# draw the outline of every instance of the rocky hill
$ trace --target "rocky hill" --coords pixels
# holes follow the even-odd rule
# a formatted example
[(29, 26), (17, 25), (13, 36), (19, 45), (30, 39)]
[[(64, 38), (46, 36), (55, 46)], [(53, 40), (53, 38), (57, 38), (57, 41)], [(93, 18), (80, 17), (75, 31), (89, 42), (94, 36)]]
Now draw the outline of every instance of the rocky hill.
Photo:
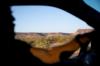
[(59, 45), (67, 44), (69, 42), (73, 39), (74, 39), (75, 36), (79, 34), (82, 34), (93, 31), (93, 29), (80, 29), (78, 30), (74, 33), (64, 33), (60, 32), (56, 33), (34, 33), (36, 32), (25, 33), (17, 32), (15, 38), (16, 39), (26, 42), (32, 46), (32, 47), (43, 48), (47, 48), (51, 47), (52, 44), (52, 47)]

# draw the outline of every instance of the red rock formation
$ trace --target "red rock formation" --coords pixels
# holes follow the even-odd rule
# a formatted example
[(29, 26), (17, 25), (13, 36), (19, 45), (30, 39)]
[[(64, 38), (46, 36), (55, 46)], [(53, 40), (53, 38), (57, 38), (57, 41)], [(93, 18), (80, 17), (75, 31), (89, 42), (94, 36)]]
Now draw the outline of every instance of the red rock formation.
[[(79, 42), (76, 41), (76, 38), (74, 39), (70, 42), (69, 43), (62, 46), (55, 47), (47, 50), (35, 48), (31, 48), (30, 51), (33, 55), (37, 57), (42, 61), (45, 63), (46, 63), (50, 64), (55, 63), (60, 61), (59, 57), (62, 52), (67, 51), (73, 52), (79, 48), (80, 48), (80, 46)], [(87, 44), (88, 41), (89, 43), (90, 39), (90, 35), (92, 34), (85, 34), (87, 35), (83, 34), (81, 36), (80, 34), (80, 39), (79, 40), (83, 43), (81, 44), (85, 44), (83, 45)]]

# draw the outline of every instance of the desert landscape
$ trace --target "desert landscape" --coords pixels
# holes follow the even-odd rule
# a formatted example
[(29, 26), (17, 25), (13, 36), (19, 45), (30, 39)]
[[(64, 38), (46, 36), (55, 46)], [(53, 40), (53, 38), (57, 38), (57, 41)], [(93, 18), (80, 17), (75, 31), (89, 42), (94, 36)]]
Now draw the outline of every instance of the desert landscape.
[(31, 32), (27, 33), (21, 32), (16, 32), (15, 40), (16, 39), (17, 39), (25, 42), (31, 45), (31, 47), (42, 48), (47, 49), (53, 47), (62, 45), (66, 44), (75, 38), (75, 36), (77, 36), (79, 34), (83, 34), (87, 32), (92, 31), (92, 29), (80, 29), (78, 30), (74, 33), (64, 33), (60, 32), (56, 33), (57, 32), (53, 33), (41, 33)]
[(80, 35), (83, 34), (82, 38), (81, 36), (80, 39), (80, 41), (81, 39), (84, 44), (85, 44), (85, 43), (90, 41), (87, 35), (84, 35), (86, 33), (93, 31), (92, 29), (80, 29), (82, 30), (78, 30), (74, 33), (60, 33), (62, 32), (56, 33), (37, 33), (33, 32), (29, 33), (25, 33), (17, 32), (15, 38), (16, 39), (26, 42), (28, 44), (32, 47), (30, 50), (30, 51), (33, 55), (37, 57), (42, 61), (45, 63), (46, 63), (50, 64), (55, 63), (60, 61), (59, 57), (62, 52), (65, 51), (75, 52), (76, 55), (80, 54), (79, 53), (80, 46), (78, 42), (77, 42), (75, 38), (79, 33)]
[(71, 34), (63, 33), (36, 33), (32, 32), (34, 33), (16, 33), (16, 37), (15, 38), (28, 43), (29, 44), (33, 47), (42, 48), (46, 49), (51, 47), (52, 45), (52, 47), (58, 45), (64, 45), (62, 44), (67, 43), (72, 40), (75, 36)]

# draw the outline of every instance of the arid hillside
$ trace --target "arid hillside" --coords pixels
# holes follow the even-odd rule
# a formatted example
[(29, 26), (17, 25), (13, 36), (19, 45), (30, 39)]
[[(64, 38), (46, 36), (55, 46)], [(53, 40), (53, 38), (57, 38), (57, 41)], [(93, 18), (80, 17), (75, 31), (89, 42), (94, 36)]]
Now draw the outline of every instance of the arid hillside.
[(51, 47), (57, 46), (58, 45), (62, 45), (69, 42), (70, 41), (75, 37), (74, 35), (66, 33), (16, 33), (15, 39), (18, 39), (22, 41), (26, 42), (32, 46), (32, 47), (43, 48), (47, 49)]
[[(60, 61), (60, 57), (61, 53), (66, 51), (67, 52), (73, 52), (74, 53), (77, 49), (81, 48), (80, 45), (83, 44), (84, 45), (88, 45), (88, 44), (91, 40), (90, 39), (91, 33), (87, 33), (89, 34), (84, 34), (79, 36), (79, 40), (80, 42), (78, 42), (76, 37), (78, 36), (75, 36), (75, 38), (72, 38), (74, 39), (69, 42), (62, 45), (53, 47), (50, 49), (46, 50), (39, 48), (31, 48), (30, 51), (33, 55), (39, 58), (40, 58), (40, 60), (44, 62), (45, 63), (46, 63), (50, 64), (55, 63)], [(81, 44), (79, 43), (81, 42)], [(79, 51), (78, 50), (78, 52), (79, 52)]]
[[(67, 33), (16, 33), (15, 39), (17, 39), (25, 42), (31, 46), (32, 48), (31, 47), (30, 52), (33, 53), (31, 54), (35, 56), (45, 63), (46, 63), (50, 64), (55, 63), (60, 61), (60, 58), (59, 58), (61, 54), (61, 53), (66, 51), (69, 52), (73, 52), (73, 53), (78, 49), (80, 48), (80, 44), (81, 41), (81, 43), (85, 45), (89, 43), (88, 42), (92, 41), (89, 39), (92, 37), (89, 37), (93, 35), (91, 35), (91, 31), (89, 31), (89, 34), (87, 30), (85, 30), (83, 31), (81, 30), (75, 33), (69, 33), (71, 34)], [(78, 42), (76, 37), (78, 36), (76, 35), (80, 35), (79, 38), (79, 42)], [(85, 33), (84, 31), (85, 31), (87, 32)]]

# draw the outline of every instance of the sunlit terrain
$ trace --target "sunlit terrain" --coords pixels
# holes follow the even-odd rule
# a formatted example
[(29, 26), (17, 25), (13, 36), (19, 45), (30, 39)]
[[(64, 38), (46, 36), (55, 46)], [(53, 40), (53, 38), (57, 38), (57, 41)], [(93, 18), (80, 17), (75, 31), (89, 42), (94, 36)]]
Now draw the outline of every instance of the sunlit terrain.
[[(32, 47), (40, 48), (45, 49), (47, 49), (58, 46), (62, 46), (62, 45), (66, 44), (75, 38), (75, 36), (79, 34), (83, 34), (92, 30), (93, 29), (88, 29), (86, 30), (86, 29), (82, 30), (78, 30), (77, 32), (73, 33), (38, 33), (32, 32), (34, 33), (30, 32), (32, 33), (23, 33), (19, 32), (21, 33), (16, 33), (15, 39), (17, 39), (23, 41), (27, 43)], [(87, 31), (83, 31), (85, 30)]]

